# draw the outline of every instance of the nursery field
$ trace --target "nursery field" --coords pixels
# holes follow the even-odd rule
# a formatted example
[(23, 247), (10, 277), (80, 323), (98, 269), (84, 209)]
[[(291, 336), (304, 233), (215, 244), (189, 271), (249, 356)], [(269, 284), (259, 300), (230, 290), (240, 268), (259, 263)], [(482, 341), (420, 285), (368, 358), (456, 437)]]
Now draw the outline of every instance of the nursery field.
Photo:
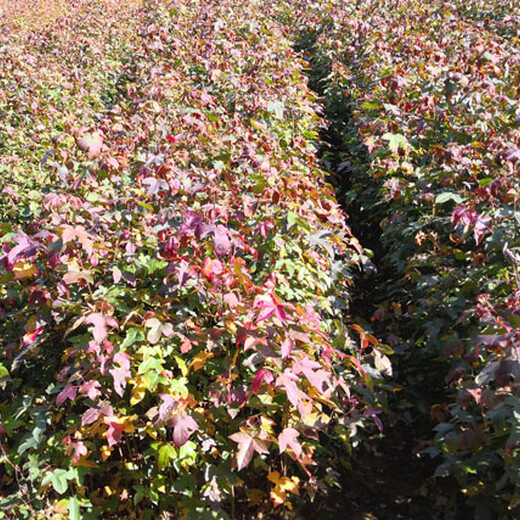
[(0, 0), (0, 519), (264, 519), (273, 518), (506, 520), (520, 517), (520, 5), (515, 0), (391, 1), (218, 0)]

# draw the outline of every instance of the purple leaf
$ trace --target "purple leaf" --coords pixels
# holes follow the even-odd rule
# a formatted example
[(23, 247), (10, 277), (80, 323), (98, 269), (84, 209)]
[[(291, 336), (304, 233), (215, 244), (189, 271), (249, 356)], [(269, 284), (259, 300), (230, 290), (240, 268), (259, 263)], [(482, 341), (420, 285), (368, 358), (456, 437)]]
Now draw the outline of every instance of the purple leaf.
[(381, 433), (383, 430), (383, 425), (379, 417), (378, 417), (382, 412), (382, 408), (372, 407), (368, 408), (364, 411), (363, 416), (368, 418), (368, 417), (372, 418)]
[(462, 206), (457, 206), (454, 210), (451, 219), (451, 223), (453, 227), (456, 227), (459, 222), (463, 224), (464, 227), (472, 225), (477, 217), (477, 214), (475, 210), (469, 210)]
[(164, 423), (172, 412), (176, 410), (178, 406), (177, 402), (173, 396), (169, 394), (160, 394), (160, 396), (162, 403), (159, 408), (158, 415), (158, 420), (160, 423)]
[(85, 317), (85, 323), (94, 325), (94, 329), (93, 333), (94, 339), (97, 343), (103, 342), (106, 338), (108, 334), (107, 326), (117, 327), (117, 322), (114, 318), (106, 316), (102, 314), (98, 313), (93, 313)]
[(298, 431), (292, 428), (285, 428), (279, 436), (278, 439), (280, 453), (283, 453), (287, 448), (287, 447), (291, 448), (295, 455), (298, 457), (302, 454), (302, 448), (299, 442), (296, 440), (299, 435)]
[(76, 397), (78, 389), (78, 387), (69, 383), (65, 387), (58, 395), (56, 399), (56, 402), (57, 406), (61, 406), (65, 400), (69, 399), (70, 401), (74, 401)]
[(477, 245), (479, 245), (486, 233), (486, 232), (491, 230), (490, 224), (492, 220), (490, 216), (478, 216), (475, 223), (474, 230), (474, 234), (475, 240)]
[(33, 255), (36, 250), (36, 244), (25, 235), (19, 235), (13, 240), (17, 242), (17, 245), (11, 249), (7, 255), (7, 259), (10, 264), (14, 264), (17, 259), (21, 254), (25, 254), (30, 256)]
[(214, 248), (215, 252), (218, 256), (222, 256), (230, 254), (231, 250), (231, 243), (228, 236), (228, 232), (227, 228), (222, 225), (218, 225), (214, 230)]
[(293, 351), (294, 345), (294, 341), (290, 338), (286, 338), (283, 342), (281, 346), (281, 350), (282, 358), (284, 359), (288, 357), (291, 353)]
[(187, 415), (184, 411), (182, 411), (173, 416), (168, 425), (174, 428), (173, 437), (174, 442), (178, 448), (179, 447), (185, 444), (193, 432), (198, 430), (198, 425), (192, 417)]
[(258, 439), (256, 439), (244, 432), (239, 432), (229, 436), (230, 439), (237, 443), (239, 447), (239, 451), (237, 455), (237, 462), (238, 470), (245, 468), (251, 462), (254, 452), (266, 454), (268, 451), (264, 442)]
[(143, 180), (142, 183), (148, 186), (147, 194), (150, 196), (157, 194), (160, 191), (168, 191), (169, 187), (166, 181), (162, 179), (153, 177), (148, 177)]
[(98, 390), (102, 385), (96, 380), (90, 380), (90, 381), (83, 383), (79, 389), (80, 394), (87, 395), (90, 399), (94, 400), (102, 393)]
[(511, 145), (503, 151), (502, 154), (503, 159), (514, 164), (518, 162), (520, 162), (520, 148), (514, 145)]
[(297, 374), (303, 373), (311, 384), (319, 391), (323, 393), (323, 383), (330, 379), (330, 375), (327, 371), (322, 369), (322, 365), (319, 363), (306, 357), (303, 359), (299, 359), (295, 361), (293, 368), (294, 373)]
[(82, 426), (88, 425), (92, 424), (97, 421), (101, 414), (101, 411), (97, 408), (90, 408), (83, 414), (82, 419)]
[(125, 387), (127, 379), (131, 376), (130, 369), (130, 359), (129, 355), (123, 352), (119, 352), (114, 357), (114, 362), (119, 363), (121, 366), (117, 368), (110, 369), (109, 372), (112, 376), (114, 381), (114, 389), (117, 394), (121, 397), (123, 396)]

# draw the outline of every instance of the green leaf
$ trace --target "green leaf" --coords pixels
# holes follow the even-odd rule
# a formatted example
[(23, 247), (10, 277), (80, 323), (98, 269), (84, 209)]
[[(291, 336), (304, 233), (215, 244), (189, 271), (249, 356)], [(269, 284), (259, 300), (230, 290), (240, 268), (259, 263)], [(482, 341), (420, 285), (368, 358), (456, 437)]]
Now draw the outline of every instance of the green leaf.
[(366, 102), (361, 104), (361, 108), (365, 109), (366, 110), (372, 110), (379, 109), (380, 107), (380, 105), (378, 101), (374, 100), (375, 101)]
[(55, 491), (60, 495), (65, 493), (68, 487), (68, 481), (70, 477), (70, 473), (68, 470), (60, 469), (56, 469), (51, 473), (47, 473), (44, 478), (42, 482), (43, 485), (48, 485), (46, 484), (51, 483)]
[(302, 229), (306, 230), (310, 233), (312, 229), (311, 228), (309, 224), (303, 219), (293, 212), (288, 212), (286, 217), (287, 219), (287, 229), (291, 229), (294, 225), (296, 225)]
[(197, 489), (197, 481), (194, 475), (190, 473), (185, 472), (181, 470), (180, 472), (180, 476), (174, 481), (172, 486), (175, 492), (184, 495), (188, 496), (192, 496), (194, 491)]
[(143, 201), (138, 201), (137, 204), (141, 207), (148, 210), (149, 211), (153, 213), (154, 211), (154, 207), (151, 205), (147, 203), (141, 202)]
[(383, 139), (388, 141), (388, 147), (392, 152), (397, 153), (400, 149), (407, 150), (410, 146), (405, 136), (401, 134), (385, 133), (382, 137)]
[(455, 193), (449, 192), (444, 192), (436, 196), (435, 201), (436, 204), (443, 204), (447, 202), (452, 201), (458, 204), (462, 203), (464, 199), (459, 195)]
[(162, 371), (163, 367), (162, 364), (162, 360), (154, 357), (148, 357), (140, 364), (138, 370), (138, 374), (144, 374), (148, 372), (153, 370), (158, 371)]
[(161, 470), (169, 465), (170, 461), (176, 457), (176, 451), (174, 447), (170, 444), (165, 444), (160, 447), (158, 454), (158, 466), (159, 470)]
[(69, 501), (68, 507), (69, 515), (69, 520), (81, 520), (81, 518), (80, 505), (78, 500), (76, 497), (72, 497)]
[(170, 391), (173, 393), (178, 393), (180, 394), (182, 398), (187, 398), (187, 397), (189, 393), (187, 386), (188, 380), (184, 377), (180, 377), (182, 378), (177, 378), (171, 381), (170, 386)]
[(183, 445), (179, 449), (179, 460), (181, 460), (187, 465), (191, 466), (195, 463), (197, 458), (197, 454), (196, 445), (192, 441), (188, 441)]
[(293, 212), (289, 212), (287, 215), (287, 228), (290, 229), (296, 222), (296, 220), (298, 216)]
[(273, 102), (269, 102), (267, 106), (267, 111), (274, 114), (276, 118), (281, 119), (283, 118), (284, 111), (285, 107), (283, 103), (280, 101), (277, 101)]
[(9, 377), (9, 373), (6, 367), (2, 364), (0, 364), (0, 378)]
[(32, 434), (28, 434), (23, 438), (24, 440), (19, 446), (17, 451), (19, 455), (22, 455), (26, 450), (31, 449), (36, 449), (39, 445), (38, 439), (33, 436)]
[(144, 334), (139, 330), (134, 328), (130, 328), (127, 332), (124, 340), (120, 346), (120, 349), (123, 350), (135, 343), (139, 342), (144, 340)]

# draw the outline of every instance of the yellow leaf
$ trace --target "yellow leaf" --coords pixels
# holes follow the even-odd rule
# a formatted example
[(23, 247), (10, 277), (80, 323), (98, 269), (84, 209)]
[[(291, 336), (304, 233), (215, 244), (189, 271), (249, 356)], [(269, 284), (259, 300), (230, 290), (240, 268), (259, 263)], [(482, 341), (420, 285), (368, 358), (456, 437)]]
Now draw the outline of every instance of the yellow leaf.
[(335, 403), (318, 392), (314, 387), (310, 387), (308, 391), (309, 397), (331, 408), (332, 410), (339, 411), (338, 407)]
[(256, 129), (260, 131), (264, 131), (266, 130), (266, 126), (263, 122), (252, 119), (251, 118), (250, 122), (252, 126)]
[(195, 355), (190, 364), (189, 367), (190, 371), (192, 369), (195, 371), (197, 371), (204, 367), (205, 364), (207, 360), (214, 357), (214, 354), (211, 352), (202, 351)]
[(254, 507), (260, 504), (263, 500), (265, 493), (260, 489), (252, 488), (254, 489), (248, 489), (246, 490), (246, 494), (249, 500), (250, 505)]
[(139, 378), (132, 389), (131, 394), (130, 402), (131, 406), (135, 406), (137, 404), (142, 401), (148, 389), (148, 382), (143, 378)]
[(277, 471), (273, 471), (267, 476), (268, 480), (274, 483), (275, 484), (277, 484), (280, 478), (280, 473)]
[(273, 433), (273, 426), (275, 425), (275, 421), (263, 415), (260, 418), (261, 425), (261, 429), (271, 434)]
[(151, 101), (150, 104), (151, 107), (154, 112), (157, 113), (161, 112), (161, 106), (155, 101)]
[(154, 427), (152, 422), (147, 422), (147, 424), (145, 430), (145, 431), (149, 436), (155, 440), (156, 440), (158, 435), (156, 427)]
[(175, 359), (177, 363), (183, 377), (185, 377), (188, 375), (189, 371), (187, 366), (185, 362), (181, 357), (177, 356), (176, 355)]
[(226, 326), (228, 331), (234, 334), (237, 330), (236, 322), (233, 320), (230, 319), (225, 321)]
[(267, 479), (275, 484), (275, 485), (270, 494), (271, 499), (275, 507), (284, 504), (288, 493), (299, 495), (299, 484), (300, 480), (297, 476), (289, 477), (281, 476), (277, 470), (268, 475)]
[(101, 452), (102, 460), (105, 461), (109, 458), (113, 450), (113, 447), (109, 447), (108, 445), (105, 445), (101, 447)]
[(38, 268), (33, 264), (26, 262), (20, 261), (15, 264), (13, 268), (14, 276), (16, 280), (30, 278), (39, 274)]
[(103, 487), (105, 488), (104, 489), (105, 495), (109, 497), (116, 493), (117, 491), (118, 490), (114, 487), (111, 487), (107, 485)]
[(94, 468), (100, 467), (94, 461), (88, 460), (88, 458), (84, 456), (83, 456), (73, 465), (76, 466), (80, 466)]

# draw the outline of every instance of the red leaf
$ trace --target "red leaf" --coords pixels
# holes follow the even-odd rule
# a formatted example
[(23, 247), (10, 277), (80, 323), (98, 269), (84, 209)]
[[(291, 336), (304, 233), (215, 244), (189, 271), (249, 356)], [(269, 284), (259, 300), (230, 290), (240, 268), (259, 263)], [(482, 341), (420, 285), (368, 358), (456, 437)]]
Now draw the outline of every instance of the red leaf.
[(252, 383), (253, 391), (256, 395), (263, 381), (265, 380), (267, 384), (271, 384), (273, 382), (274, 378), (273, 374), (269, 371), (265, 370), (264, 368), (260, 368), (257, 373)]
[(162, 335), (168, 338), (172, 336), (173, 332), (173, 327), (171, 323), (162, 323), (156, 318), (151, 318), (147, 320), (145, 325), (149, 330), (147, 334), (147, 340), (152, 344), (158, 343)]
[(193, 346), (193, 342), (188, 338), (184, 338), (181, 343), (180, 349), (182, 354), (184, 354), (192, 350)]
[(276, 382), (276, 386), (284, 388), (286, 392), (288, 400), (296, 407), (298, 408), (301, 400), (307, 396), (300, 390), (295, 383), (295, 381), (299, 380), (298, 376), (290, 372), (287, 368), (283, 373), (279, 375)]
[(223, 299), (228, 305), (231, 309), (235, 309), (238, 305), (240, 301), (234, 292), (230, 292), (226, 294), (225, 294)]
[(272, 294), (266, 295), (257, 295), (254, 301), (253, 308), (258, 309), (262, 309), (258, 316), (257, 321), (261, 321), (265, 320), (274, 315), (284, 323), (288, 320), (282, 305), (279, 300), (276, 296)]
[(306, 357), (305, 358), (296, 360), (293, 367), (293, 370), (295, 374), (303, 373), (311, 384), (319, 391), (323, 393), (323, 383), (330, 379), (330, 375), (327, 371), (322, 369), (322, 365), (318, 362)]
[(161, 335), (161, 322), (156, 318), (151, 318), (146, 321), (146, 326), (149, 330), (147, 334), (147, 339), (152, 345), (158, 343), (160, 339)]
[(124, 432), (126, 427), (125, 423), (122, 423), (115, 420), (111, 420), (110, 418), (106, 418), (105, 422), (108, 426), (108, 429), (106, 433), (107, 441), (109, 446), (112, 446), (116, 444), (120, 441), (121, 437)]
[(352, 363), (358, 370), (361, 373), (365, 376), (367, 375), (366, 371), (359, 361), (355, 356), (349, 355), (348, 358)]
[(70, 455), (73, 451), (73, 455), (70, 461), (74, 464), (78, 462), (82, 456), (87, 455), (88, 451), (84, 444), (81, 440), (77, 441), (73, 441), (70, 437), (65, 437), (64, 441), (66, 445), (65, 454)]
[(217, 276), (223, 272), (223, 266), (221, 262), (217, 259), (211, 259), (210, 257), (206, 257), (203, 264), (202, 271), (201, 271), (204, 277), (211, 281)]

